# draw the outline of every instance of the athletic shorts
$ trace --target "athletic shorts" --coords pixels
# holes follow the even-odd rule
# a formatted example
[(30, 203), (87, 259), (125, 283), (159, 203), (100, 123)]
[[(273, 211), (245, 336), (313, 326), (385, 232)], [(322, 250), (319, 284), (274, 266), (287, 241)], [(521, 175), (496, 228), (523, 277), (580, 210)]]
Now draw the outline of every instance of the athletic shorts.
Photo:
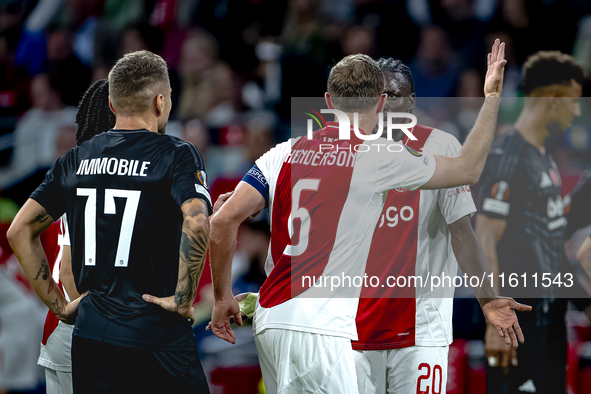
[(71, 372), (60, 372), (47, 368), (45, 369), (46, 385), (46, 394), (73, 394), (72, 380), (72, 376)]
[(42, 379), (43, 369), (36, 365), (39, 354), (39, 345), (42, 338), (43, 322), (48, 309), (38, 299), (34, 293), (30, 294), (17, 282), (10, 279), (11, 275), (5, 275), (0, 265), (0, 388), (10, 391), (15, 390), (30, 390), (35, 388)]
[(260, 364), (267, 394), (302, 394), (306, 393), (323, 394), (358, 394), (355, 376), (355, 368), (351, 343), (348, 338), (309, 333), (280, 329), (267, 329), (254, 336), (259, 356)]
[(442, 394), (446, 392), (448, 358), (448, 346), (440, 347), (429, 347), (413, 346), (399, 349), (363, 351), (354, 351), (357, 380), (360, 394), (396, 394), (421, 393)]
[(198, 393), (209, 394), (209, 389), (198, 355), (197, 348), (181, 351), (155, 351), (125, 347), (74, 336), (72, 336), (72, 373), (74, 394), (87, 394), (172, 393), (178, 394), (191, 393)]

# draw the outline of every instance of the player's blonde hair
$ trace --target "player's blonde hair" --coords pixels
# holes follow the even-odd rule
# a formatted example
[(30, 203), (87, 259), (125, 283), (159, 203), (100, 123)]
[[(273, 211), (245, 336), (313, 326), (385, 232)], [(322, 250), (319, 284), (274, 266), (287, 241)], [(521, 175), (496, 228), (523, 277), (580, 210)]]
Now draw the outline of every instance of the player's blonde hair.
[(354, 54), (344, 58), (333, 67), (328, 78), (327, 90), (330, 95), (335, 108), (347, 112), (364, 112), (374, 108), (377, 104), (384, 89), (384, 79), (383, 74), (376, 62), (367, 55), (359, 54)]

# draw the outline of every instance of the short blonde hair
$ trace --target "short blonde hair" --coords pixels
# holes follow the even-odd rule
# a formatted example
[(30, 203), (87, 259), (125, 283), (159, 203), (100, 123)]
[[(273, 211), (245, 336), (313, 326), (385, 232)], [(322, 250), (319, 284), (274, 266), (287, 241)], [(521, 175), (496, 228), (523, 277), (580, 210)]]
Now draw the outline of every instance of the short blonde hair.
[(328, 78), (327, 90), (330, 95), (335, 108), (347, 112), (362, 112), (367, 111), (376, 106), (384, 89), (384, 77), (382, 72), (377, 63), (367, 55), (361, 54), (354, 54), (344, 58), (333, 67)]

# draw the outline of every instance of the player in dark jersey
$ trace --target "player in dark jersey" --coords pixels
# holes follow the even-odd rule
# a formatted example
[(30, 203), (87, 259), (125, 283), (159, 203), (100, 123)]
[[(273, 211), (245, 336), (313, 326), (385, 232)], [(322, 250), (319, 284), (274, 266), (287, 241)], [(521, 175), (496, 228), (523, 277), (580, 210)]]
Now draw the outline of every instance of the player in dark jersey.
[(575, 117), (580, 115), (580, 100), (583, 77), (581, 69), (570, 56), (557, 52), (537, 52), (524, 63), (522, 88), (526, 96), (523, 110), (515, 124), (514, 130), (498, 138), (492, 146), (480, 183), (476, 228), (490, 271), (495, 274), (504, 273), (506, 281), (511, 274), (526, 275), (529, 281), (513, 289), (506, 284), (501, 288), (498, 276), (494, 281), (496, 293), (508, 296), (533, 298), (517, 300), (533, 306), (533, 311), (519, 318), (523, 331), (528, 333), (528, 341), (516, 352), (497, 339), (493, 329), (486, 327), (487, 385), (489, 394), (526, 392), (549, 393), (564, 393), (566, 389), (566, 332), (564, 320), (567, 299), (561, 297), (559, 286), (534, 287), (532, 275), (537, 273), (540, 281), (545, 272), (554, 280), (559, 273), (564, 274), (565, 261), (563, 233), (566, 223), (558, 168), (543, 144), (551, 134), (562, 135)]
[[(115, 127), (74, 148), (57, 161), (44, 181), (22, 208), (9, 231), (9, 238), (26, 274), (39, 296), (61, 321), (72, 322), (77, 317), (72, 340), (73, 385), (75, 393), (184, 392), (209, 392), (190, 325), (195, 313), (191, 306), (202, 270), (209, 240), (209, 215), (212, 210), (202, 158), (194, 145), (164, 134), (171, 107), (171, 94), (166, 63), (158, 56), (147, 51), (139, 51), (127, 55), (118, 61), (109, 74), (109, 104), (116, 117)], [(68, 303), (50, 276), (47, 263), (39, 244), (38, 235), (63, 213), (67, 213), (71, 238), (72, 268), (78, 292), (88, 294)], [(175, 294), (164, 307), (175, 313), (149, 302), (148, 294), (159, 297)]]

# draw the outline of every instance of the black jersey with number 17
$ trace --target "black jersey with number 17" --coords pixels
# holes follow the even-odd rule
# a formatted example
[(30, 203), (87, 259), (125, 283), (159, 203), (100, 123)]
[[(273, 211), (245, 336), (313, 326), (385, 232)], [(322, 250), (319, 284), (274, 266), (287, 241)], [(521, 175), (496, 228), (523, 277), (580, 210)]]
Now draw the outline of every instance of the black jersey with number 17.
[(181, 204), (192, 198), (202, 199), (211, 213), (212, 208), (202, 157), (193, 145), (177, 138), (144, 130), (110, 130), (95, 137), (70, 151), (58, 160), (43, 182), (31, 197), (44, 207), (55, 221), (66, 212), (70, 231), (73, 274), (79, 293), (89, 292), (78, 308), (79, 313), (73, 335), (117, 345), (163, 351), (183, 349), (196, 346), (189, 320), (142, 300), (143, 293), (165, 298), (174, 294), (177, 284), (182, 220)]

